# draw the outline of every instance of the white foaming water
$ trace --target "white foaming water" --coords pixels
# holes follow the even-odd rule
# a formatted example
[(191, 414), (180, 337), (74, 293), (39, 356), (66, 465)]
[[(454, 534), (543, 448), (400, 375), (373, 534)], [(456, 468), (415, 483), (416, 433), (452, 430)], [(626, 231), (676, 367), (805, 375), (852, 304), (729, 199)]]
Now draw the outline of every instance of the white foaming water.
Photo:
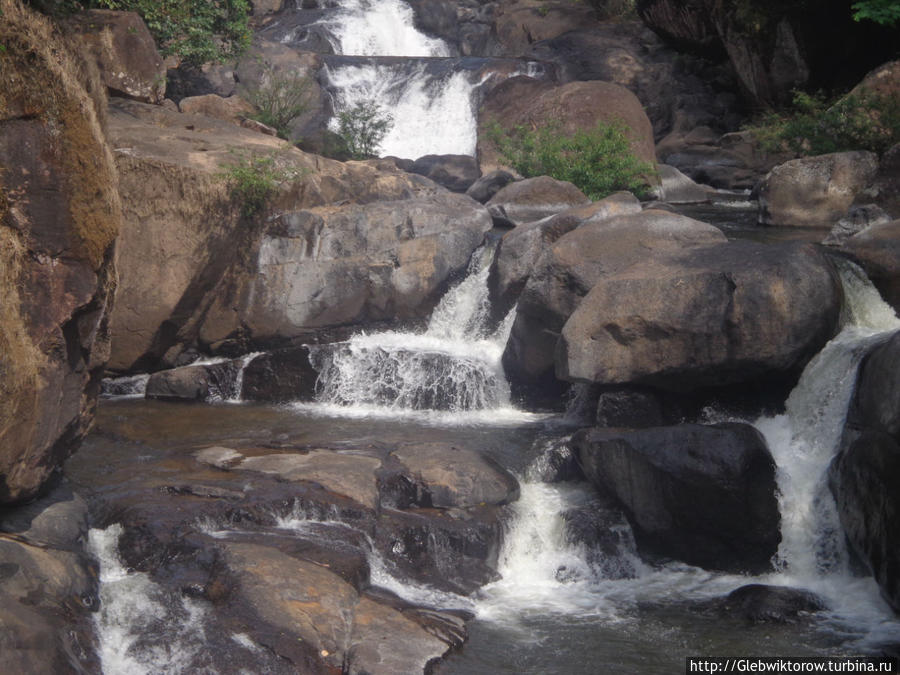
[(245, 368), (257, 357), (263, 354), (263, 352), (252, 352), (241, 357), (241, 362), (235, 379), (233, 395), (225, 400), (229, 403), (240, 403), (242, 400), (242, 392)]
[(412, 418), (427, 423), (458, 425), (484, 422), (490, 424), (519, 424), (536, 420), (542, 416), (516, 410), (510, 402), (510, 394), (500, 360), (512, 324), (509, 316), (492, 334), (487, 326), (489, 310), (487, 279), (492, 253), (488, 246), (475, 253), (467, 278), (446, 294), (434, 311), (427, 329), (422, 334), (390, 332), (368, 335), (363, 333), (337, 345), (310, 346), (311, 361), (318, 371), (317, 404), (298, 404), (300, 410), (354, 417)]
[(175, 602), (145, 574), (127, 571), (118, 556), (118, 541), (123, 531), (122, 525), (115, 524), (103, 530), (90, 529), (88, 549), (100, 561), (100, 611), (93, 615), (103, 675), (145, 675), (161, 673), (213, 672), (197, 665), (197, 656), (204, 651), (206, 640), (203, 624), (204, 609), (183, 596)]
[[(428, 75), (424, 63), (411, 73), (405, 67), (381, 64), (335, 66), (327, 70), (328, 78), (337, 91), (335, 107), (338, 112), (351, 109), (358, 104), (376, 102), (382, 113), (390, 114), (392, 123), (380, 146), (381, 154), (413, 159), (429, 154), (454, 154), (475, 155), (477, 139), (477, 123), (473, 94), (481, 82), (473, 82), (467, 71), (448, 72), (438, 75)], [(338, 131), (338, 121), (336, 117), (330, 121), (330, 129)]]
[(335, 52), (346, 55), (431, 57), (450, 56), (450, 49), (444, 41), (427, 36), (415, 27), (413, 11), (409, 4), (400, 0), (342, 0), (341, 9), (335, 17), (326, 23), (335, 39)]

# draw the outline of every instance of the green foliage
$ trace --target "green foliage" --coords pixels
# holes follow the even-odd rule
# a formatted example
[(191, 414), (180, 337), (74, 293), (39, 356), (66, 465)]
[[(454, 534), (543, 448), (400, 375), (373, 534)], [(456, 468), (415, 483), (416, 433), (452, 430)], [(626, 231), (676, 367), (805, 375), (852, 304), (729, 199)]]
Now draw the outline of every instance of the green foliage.
[(648, 191), (647, 178), (656, 172), (651, 164), (640, 160), (634, 155), (630, 145), (628, 128), (621, 122), (607, 123), (599, 121), (594, 129), (578, 131), (571, 135), (564, 134), (558, 127), (550, 126), (533, 131), (521, 125), (506, 131), (496, 122), (488, 130), (488, 137), (497, 147), (503, 160), (525, 177), (548, 176), (573, 183), (594, 201), (619, 190), (629, 190), (642, 198)]
[(863, 20), (870, 20), (883, 25), (892, 26), (896, 24), (900, 19), (900, 0), (860, 0), (852, 5), (854, 20), (858, 21)]
[(250, 44), (251, 34), (249, 23), (250, 6), (248, 0), (95, 0), (96, 5), (113, 9), (134, 11), (142, 16), (164, 55), (176, 55), (188, 62), (199, 63), (224, 60), (242, 53)]
[(849, 94), (829, 105), (823, 97), (797, 91), (794, 96), (792, 111), (769, 113), (758, 125), (751, 127), (764, 148), (769, 151), (789, 151), (799, 155), (813, 155), (852, 150), (869, 150), (881, 154), (900, 140), (900, 101), (896, 97), (863, 91), (858, 94)]
[(390, 114), (382, 111), (375, 102), (360, 102), (351, 108), (338, 114), (338, 134), (343, 141), (350, 156), (355, 159), (362, 159), (376, 155), (380, 145), (393, 123), (393, 119)]
[(306, 112), (310, 108), (311, 82), (307, 75), (295, 71), (287, 72), (278, 71), (266, 65), (258, 82), (245, 88), (245, 97), (258, 111), (252, 118), (276, 129), (281, 137), (288, 139), (290, 132), (289, 125), (292, 120)]
[(299, 178), (303, 172), (293, 167), (279, 167), (276, 152), (271, 152), (263, 155), (238, 154), (234, 162), (228, 164), (218, 177), (227, 183), (232, 199), (241, 204), (242, 215), (249, 218), (258, 214), (264, 210), (268, 202), (276, 193), (279, 187), (285, 183)]

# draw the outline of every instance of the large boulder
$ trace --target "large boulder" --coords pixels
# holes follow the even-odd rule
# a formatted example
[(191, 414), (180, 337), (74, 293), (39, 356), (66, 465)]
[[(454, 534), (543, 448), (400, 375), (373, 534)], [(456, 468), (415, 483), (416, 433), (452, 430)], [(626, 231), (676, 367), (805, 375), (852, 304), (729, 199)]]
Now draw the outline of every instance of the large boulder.
[(540, 389), (555, 387), (554, 356), (560, 334), (566, 322), (582, 300), (602, 277), (622, 271), (651, 254), (688, 247), (723, 243), (727, 240), (719, 229), (686, 217), (659, 210), (650, 209), (637, 213), (617, 216), (580, 226), (560, 238), (538, 258), (520, 296), (515, 320), (503, 357), (504, 370), (513, 383), (519, 385), (533, 385)]
[[(430, 305), (412, 307), (418, 297), (432, 303), (451, 274), (463, 268), (491, 221), (485, 209), (464, 196), (450, 194), (427, 179), (397, 170), (392, 162), (338, 162), (308, 155), (280, 141), (206, 116), (184, 114), (121, 99), (110, 110), (110, 134), (118, 149), (117, 160), (125, 206), (125, 224), (117, 253), (121, 265), (120, 290), (111, 320), (114, 338), (111, 370), (156, 369), (165, 355), (167, 364), (174, 364), (178, 349), (197, 340), (201, 324), (209, 342), (216, 342), (236, 331), (249, 304), (242, 305), (251, 286), (266, 279), (254, 277), (259, 269), (274, 275), (269, 281), (294, 287), (293, 305), (266, 292), (251, 310), (255, 323), (271, 301), (295, 323), (317, 314), (310, 327), (394, 315), (391, 309), (399, 307), (409, 315), (425, 315)], [(275, 156), (280, 166), (295, 168), (300, 179), (281, 185), (271, 204), (274, 211), (295, 214), (271, 221), (268, 226), (247, 223), (221, 174), (237, 157)], [(312, 307), (304, 315), (302, 295), (312, 302), (322, 293), (319, 311)], [(347, 283), (333, 283), (328, 271), (348, 271)]]
[(830, 466), (830, 487), (837, 503), (840, 520), (851, 546), (871, 570), (885, 597), (895, 611), (900, 612), (900, 557), (896, 543), (900, 530), (900, 502), (896, 488), (900, 475), (900, 333), (895, 333), (888, 341), (876, 346), (867, 354), (859, 371), (855, 395), (851, 403), (839, 453)]
[(0, 44), (4, 45), (0, 75), (0, 166), (0, 241), (0, 433), (0, 504), (30, 500), (74, 450), (92, 422), (102, 372), (109, 354), (109, 311), (117, 279), (112, 249), (122, 221), (115, 165), (101, 127), (105, 108), (104, 90), (97, 75), (78, 54), (78, 44), (63, 37), (43, 18), (14, 3), (3, 2), (0, 20)]
[(596, 81), (572, 82), (560, 85), (523, 77), (514, 77), (495, 87), (487, 96), (479, 111), (478, 120), (478, 158), (483, 173), (503, 165), (496, 147), (487, 130), (496, 122), (505, 130), (521, 125), (531, 128), (557, 127), (562, 134), (571, 134), (580, 130), (593, 130), (600, 121), (607, 123), (620, 122), (629, 130), (632, 151), (638, 159), (655, 164), (655, 151), (652, 127), (639, 99), (626, 88), (608, 82)]
[(271, 223), (259, 239), (251, 265), (234, 273), (228, 293), (218, 295), (204, 316), (199, 335), (201, 341), (210, 344), (248, 333), (255, 339), (290, 338), (308, 329), (381, 320), (407, 320), (426, 317), (453, 276), (465, 270), (471, 255), (492, 225), (485, 208), (466, 196), (450, 193), (423, 178), (408, 197), (365, 204), (346, 204), (318, 207), (287, 213)]
[(823, 254), (809, 244), (772, 246), (743, 241), (672, 253), (600, 278), (564, 325), (557, 353), (557, 374), (564, 379), (611, 384), (645, 384), (677, 390), (752, 380), (762, 376), (798, 370), (831, 338), (837, 329), (843, 296), (837, 274)]
[(160, 103), (166, 96), (166, 69), (163, 60), (158, 51), (154, 40), (142, 18), (135, 12), (93, 9), (72, 15), (68, 20), (100, 67), (104, 84), (113, 95), (123, 96), (148, 103)]
[(540, 176), (510, 183), (498, 191), (486, 204), (494, 221), (516, 226), (548, 217), (571, 208), (588, 205), (590, 201), (583, 192), (570, 182), (556, 180), (548, 176)]
[(503, 315), (511, 309), (525, 285), (540, 255), (561, 237), (585, 223), (602, 221), (615, 216), (639, 213), (641, 209), (640, 202), (630, 193), (620, 192), (597, 202), (567, 209), (557, 214), (517, 227), (506, 234), (501, 240), (488, 278), (492, 306), (498, 314)]
[(878, 169), (878, 158), (873, 152), (855, 151), (829, 154), (792, 160), (777, 166), (766, 176), (759, 189), (759, 222), (768, 225), (784, 225), (802, 227), (830, 227), (845, 215), (856, 198), (873, 179)]
[(840, 249), (861, 265), (887, 302), (893, 306), (896, 310), (900, 310), (900, 220), (894, 220), (889, 222), (876, 224), (849, 238), (842, 245)]
[(614, 495), (624, 509), (634, 529), (638, 546), (646, 551), (710, 569), (757, 573), (771, 569), (770, 560), (780, 541), (780, 519), (775, 491), (775, 464), (762, 436), (751, 425), (730, 423), (710, 426), (684, 425), (629, 431), (595, 428), (577, 432), (572, 441), (588, 478), (603, 493)]

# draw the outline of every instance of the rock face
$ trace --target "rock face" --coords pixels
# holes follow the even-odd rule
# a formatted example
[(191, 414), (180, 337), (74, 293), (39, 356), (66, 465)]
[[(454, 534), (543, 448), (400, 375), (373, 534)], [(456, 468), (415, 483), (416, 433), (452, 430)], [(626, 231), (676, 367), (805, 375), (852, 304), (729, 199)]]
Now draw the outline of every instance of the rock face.
[(2, 574), (0, 625), (5, 670), (23, 673), (100, 672), (100, 664), (95, 649), (90, 613), (100, 608), (96, 563), (84, 553), (82, 544), (88, 533), (87, 505), (64, 484), (50, 494), (24, 507), (6, 511), (0, 519), (0, 567)]
[(113, 95), (123, 96), (148, 103), (160, 103), (166, 96), (166, 72), (162, 57), (157, 50), (154, 40), (142, 18), (135, 12), (93, 9), (75, 15), (69, 20), (70, 24), (80, 35), (81, 39), (100, 67), (103, 82)]
[(896, 309), (900, 309), (900, 219), (874, 225), (847, 239), (840, 249), (861, 265), (887, 302)]
[(634, 94), (619, 85), (600, 81), (572, 82), (562, 85), (536, 81), (529, 78), (517, 77), (508, 80), (491, 91), (480, 108), (478, 118), (478, 157), (482, 172), (487, 172), (502, 165), (494, 143), (489, 140), (488, 128), (495, 122), (505, 129), (511, 129), (518, 125), (524, 125), (529, 128), (541, 128), (557, 126), (562, 134), (593, 129), (599, 120), (606, 123), (621, 122), (630, 132), (632, 150), (638, 159), (655, 164), (655, 152), (652, 127), (640, 102)]
[(878, 169), (878, 159), (874, 153), (860, 151), (836, 153), (792, 160), (776, 167), (767, 175), (759, 189), (759, 201), (760, 207), (759, 222), (768, 225), (786, 225), (804, 227), (830, 227), (845, 215), (856, 197), (874, 178)]
[[(101, 376), (109, 351), (108, 313), (116, 280), (111, 248), (122, 222), (115, 166), (101, 129), (104, 104), (100, 79), (84, 79), (91, 71), (77, 56), (77, 47), (52, 30), (46, 21), (15, 4), (3, 3), (0, 21), (0, 41), (5, 47), (0, 83), (0, 163), (7, 169), (0, 173), (0, 283), (3, 300), (0, 310), (0, 469), (0, 503), (29, 500), (74, 449), (91, 423)], [(84, 81), (98, 98), (92, 101), (85, 89)]]
[(830, 467), (830, 487), (837, 503), (842, 526), (854, 550), (870, 568), (886, 599), (896, 611), (900, 612), (900, 557), (895, 539), (900, 531), (900, 507), (896, 487), (900, 474), (900, 344), (900, 334), (896, 333), (887, 342), (874, 348), (865, 358), (859, 372), (856, 392), (849, 411), (840, 450)]
[(516, 226), (548, 217), (568, 209), (589, 204), (590, 200), (572, 183), (556, 180), (547, 176), (540, 176), (510, 183), (499, 191), (485, 204), (495, 222), (504, 221)]
[(725, 237), (717, 228), (683, 216), (652, 209), (633, 214), (617, 216), (582, 225), (560, 238), (538, 258), (519, 299), (517, 314), (503, 357), (504, 369), (512, 382), (553, 387), (554, 376), (554, 352), (564, 325), (581, 301), (602, 277), (622, 271), (646, 257), (650, 253), (725, 242)]
[(764, 440), (757, 430), (747, 424), (723, 424), (714, 426), (684, 425), (632, 431), (593, 429), (579, 431), (572, 440), (588, 479), (604, 494), (614, 495), (624, 508), (634, 528), (638, 546), (648, 551), (710, 569), (757, 573), (770, 569), (770, 560), (780, 541), (780, 519), (775, 492), (775, 466)]
[[(423, 177), (400, 172), (391, 162), (341, 163), (307, 155), (277, 140), (209, 117), (182, 114), (122, 100), (111, 109), (110, 131), (115, 144), (125, 206), (125, 225), (118, 252), (121, 266), (120, 291), (112, 319), (114, 346), (109, 368), (120, 370), (151, 368), (174, 363), (178, 350), (199, 340), (215, 345), (234, 336), (245, 349), (252, 340), (295, 335), (309, 329), (382, 318), (408, 318), (426, 314), (451, 275), (464, 268), (491, 222), (486, 210), (465, 196), (452, 194)], [(283, 185), (272, 207), (286, 215), (263, 226), (242, 221), (240, 204), (230, 198), (226, 184), (216, 174), (234, 160), (235, 153), (278, 156), (278, 161), (301, 172), (299, 180)]]
[(738, 241), (666, 255), (600, 278), (563, 327), (557, 353), (557, 372), (562, 378), (608, 384), (646, 384), (676, 390), (687, 390), (706, 385), (721, 385), (802, 367), (836, 331), (842, 300), (841, 286), (832, 267), (820, 252), (808, 245), (772, 246)]
[(541, 254), (567, 233), (589, 222), (598, 222), (616, 216), (639, 213), (642, 209), (639, 202), (631, 193), (619, 193), (585, 206), (577, 206), (540, 220), (522, 225), (507, 233), (500, 242), (490, 273), (489, 282), (492, 306), (499, 315), (505, 315), (518, 298)]

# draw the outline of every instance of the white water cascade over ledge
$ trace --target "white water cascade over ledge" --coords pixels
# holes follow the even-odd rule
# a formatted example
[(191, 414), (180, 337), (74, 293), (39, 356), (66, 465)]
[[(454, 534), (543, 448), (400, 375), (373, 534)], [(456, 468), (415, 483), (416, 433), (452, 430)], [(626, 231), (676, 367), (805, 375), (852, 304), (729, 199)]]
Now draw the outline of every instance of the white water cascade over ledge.
[[(409, 57), (400, 62), (365, 60), (332, 63), (326, 67), (327, 78), (335, 93), (334, 102), (337, 113), (351, 109), (359, 103), (375, 103), (382, 112), (390, 115), (393, 122), (380, 146), (380, 154), (415, 159), (428, 154), (452, 154), (475, 155), (477, 139), (477, 91), (494, 77), (537, 74), (536, 65), (523, 64), (521, 68), (506, 75), (481, 71), (479, 67), (469, 68), (459, 59), (450, 59), (451, 49), (444, 41), (424, 34), (415, 27), (413, 11), (404, 0), (341, 0), (339, 10), (319, 23), (327, 30), (335, 55), (364, 57)], [(337, 117), (330, 122), (331, 130), (338, 131)]]

